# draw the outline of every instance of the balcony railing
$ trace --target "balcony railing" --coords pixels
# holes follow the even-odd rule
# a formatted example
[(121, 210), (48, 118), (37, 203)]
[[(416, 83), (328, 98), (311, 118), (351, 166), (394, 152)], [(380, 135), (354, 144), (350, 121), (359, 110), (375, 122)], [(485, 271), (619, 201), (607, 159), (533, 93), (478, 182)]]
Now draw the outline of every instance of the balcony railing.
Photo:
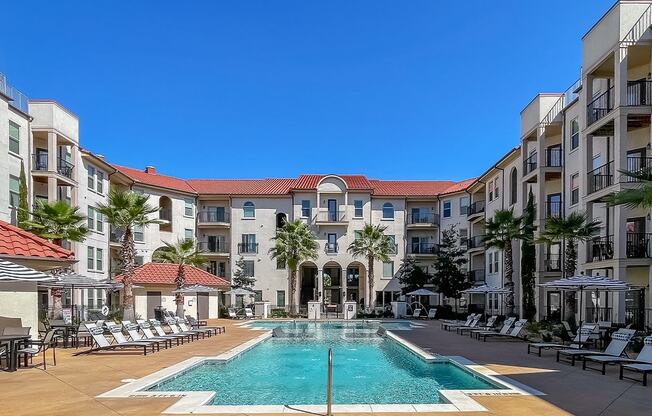
[(58, 158), (57, 171), (59, 174), (68, 178), (72, 178), (73, 174), (74, 165), (71, 163), (62, 158)]
[(39, 171), (47, 171), (48, 169), (48, 154), (46, 153), (40, 153), (36, 154), (32, 154), (32, 170)]
[(562, 265), (561, 260), (561, 256), (558, 254), (549, 254), (544, 260), (544, 264), (546, 272), (557, 272), (561, 271), (561, 267)]
[(526, 175), (530, 173), (536, 169), (537, 167), (537, 154), (536, 152), (532, 154), (525, 160), (524, 159), (523, 165), (524, 175)]
[[(652, 174), (652, 158), (648, 157), (632, 156), (627, 156), (626, 163), (626, 170), (632, 172), (643, 174)], [(640, 182), (640, 180), (629, 176), (623, 175), (621, 178), (621, 182)]]
[(230, 220), (229, 213), (222, 211), (209, 211), (205, 210), (198, 213), (198, 223), (228, 223)]
[(6, 78), (4, 74), (0, 73), (0, 93), (4, 94), (12, 99), (9, 103), (9, 105), (23, 112), (24, 113), (28, 113), (28, 97), (7, 83)]
[(198, 249), (203, 252), (210, 253), (225, 253), (223, 254), (229, 253), (229, 246), (227, 242), (215, 241), (216, 242), (210, 241), (202, 241), (197, 243)]
[(330, 254), (338, 253), (338, 243), (326, 243), (325, 248), (325, 253)]
[(545, 203), (546, 207), (546, 218), (557, 218), (561, 217), (562, 213), (562, 202), (560, 201), (548, 201)]
[(485, 201), (476, 201), (471, 204), (468, 209), (468, 214), (469, 216), (482, 213), (485, 211)]
[(588, 173), (588, 193), (593, 193), (613, 185), (614, 179), (614, 175), (613, 162), (609, 162), (593, 170)]
[(590, 249), (591, 249), (588, 260), (589, 262), (598, 261), (608, 260), (613, 259), (614, 253), (614, 244), (613, 235), (598, 237), (591, 240)]
[(648, 106), (652, 105), (652, 81), (644, 80), (640, 81), (629, 81), (627, 87), (627, 106)]
[(469, 278), (469, 282), (475, 284), (481, 284), (485, 283), (486, 279), (486, 274), (484, 269), (479, 269), (477, 270), (472, 270), (468, 272)]
[(440, 217), (439, 214), (431, 213), (421, 213), (417, 214), (408, 214), (408, 225), (439, 225), (440, 221)]
[(613, 109), (614, 95), (614, 88), (610, 87), (607, 91), (603, 93), (598, 96), (592, 101), (587, 105), (587, 120), (589, 126), (604, 117)]
[(241, 254), (253, 254), (258, 253), (258, 243), (239, 243), (238, 246), (238, 253)]
[(319, 211), (316, 217), (316, 221), (321, 222), (342, 222), (346, 220), (346, 215), (345, 211)]
[(467, 241), (467, 247), (469, 250), (472, 249), (484, 247), (485, 245), (484, 238), (486, 237), (483, 235), (478, 235), (476, 236), (470, 237)]
[(613, 308), (609, 307), (587, 307), (585, 315), (586, 318), (586, 322), (592, 323), (596, 323), (601, 321), (612, 322), (613, 312)]
[(124, 230), (120, 229), (116, 229), (112, 227), (111, 227), (110, 231), (110, 235), (109, 237), (111, 242), (117, 243), (121, 243), (124, 235)]
[(562, 167), (562, 163), (563, 155), (562, 149), (559, 147), (553, 147), (545, 149), (546, 159), (546, 167)]
[(632, 233), (628, 232), (626, 235), (626, 254), (628, 258), (650, 258), (649, 247), (651, 233)]
[(435, 243), (427, 242), (422, 242), (418, 243), (414, 243), (410, 244), (410, 254), (420, 254), (433, 255), (438, 253), (439, 245)]
[(168, 222), (172, 220), (172, 215), (171, 208), (161, 208), (159, 211), (159, 219), (164, 221), (168, 221)]

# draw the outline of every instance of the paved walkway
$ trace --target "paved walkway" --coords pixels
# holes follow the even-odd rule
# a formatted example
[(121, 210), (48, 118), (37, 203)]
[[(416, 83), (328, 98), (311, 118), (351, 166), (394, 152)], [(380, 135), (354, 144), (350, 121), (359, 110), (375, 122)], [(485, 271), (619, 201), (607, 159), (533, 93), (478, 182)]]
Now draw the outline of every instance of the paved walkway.
[[(49, 366), (46, 372), (40, 368), (22, 369), (15, 373), (0, 372), (0, 415), (91, 415), (95, 416), (114, 415), (158, 415), (174, 402), (177, 398), (138, 398), (97, 400), (95, 396), (121, 385), (122, 380), (141, 377), (193, 356), (216, 355), (257, 336), (258, 332), (235, 327), (231, 321), (218, 321), (227, 327), (227, 333), (146, 356), (130, 352), (109, 352), (76, 357), (71, 355), (75, 350), (57, 349), (57, 366)], [(652, 406), (652, 386), (645, 388), (633, 382), (619, 381), (615, 369), (610, 369), (607, 376), (556, 363), (551, 352), (544, 358), (526, 355), (525, 343), (508, 343), (502, 342), (484, 343), (439, 330), (439, 322), (428, 322), (428, 328), (398, 333), (403, 337), (435, 353), (464, 356), (547, 394), (543, 396), (503, 397), (474, 397), (490, 411), (464, 415), (525, 415), (529, 416), (548, 415), (648, 415)]]

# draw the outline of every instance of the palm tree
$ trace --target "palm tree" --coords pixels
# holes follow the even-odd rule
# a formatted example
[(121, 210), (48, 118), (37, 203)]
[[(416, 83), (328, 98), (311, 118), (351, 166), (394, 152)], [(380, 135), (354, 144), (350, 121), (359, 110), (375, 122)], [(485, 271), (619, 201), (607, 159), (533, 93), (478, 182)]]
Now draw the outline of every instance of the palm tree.
[(505, 302), (507, 315), (513, 315), (515, 306), (514, 297), (513, 264), (513, 241), (527, 238), (522, 229), (522, 218), (514, 215), (513, 210), (497, 210), (493, 218), (488, 220), (485, 225), (485, 236), (484, 241), (488, 247), (495, 247), (503, 251), (504, 277), (505, 282), (504, 285), (507, 291)]
[(156, 213), (159, 208), (148, 205), (148, 197), (131, 191), (113, 188), (109, 191), (107, 204), (98, 204), (98, 211), (106, 218), (107, 222), (117, 229), (124, 231), (122, 238), (120, 252), (120, 260), (122, 264), (123, 283), (124, 287), (122, 303), (124, 320), (134, 320), (133, 283), (135, 248), (133, 234), (134, 226), (145, 227), (150, 224), (160, 223), (159, 219), (149, 218), (151, 214)]
[(569, 277), (575, 275), (577, 264), (577, 250), (576, 246), (578, 241), (588, 241), (598, 234), (600, 230), (601, 222), (597, 220), (591, 220), (586, 213), (574, 212), (564, 218), (560, 217), (552, 217), (547, 219), (544, 231), (541, 234), (539, 241), (546, 243), (560, 243), (564, 248), (564, 276)]
[(79, 213), (79, 208), (70, 205), (64, 201), (49, 202), (42, 200), (37, 200), (35, 210), (31, 214), (33, 219), (22, 222), (22, 227), (27, 230), (60, 246), (61, 246), (64, 240), (71, 241), (80, 242), (84, 240), (88, 230), (86, 226), (86, 217)]
[(282, 227), (277, 230), (276, 236), (271, 239), (276, 243), (269, 251), (270, 257), (287, 266), (289, 271), (289, 289), (291, 296), (291, 300), (295, 305), (299, 305), (297, 286), (297, 269), (299, 264), (304, 261), (311, 259), (317, 259), (317, 243), (313, 234), (305, 223), (300, 220), (296, 220), (292, 222), (286, 222)]
[[(153, 257), (153, 262), (170, 263), (179, 265), (177, 275), (175, 281), (177, 289), (181, 289), (185, 284), (185, 266), (188, 265), (197, 267), (201, 267), (206, 263), (206, 259), (202, 254), (202, 252), (196, 249), (193, 240), (179, 239), (175, 245), (164, 241), (164, 247), (155, 251)], [(183, 308), (184, 298), (181, 293), (176, 293), (175, 300), (177, 307), (176, 313), (178, 317), (183, 317)]]
[(648, 209), (652, 208), (652, 168), (646, 168), (639, 171), (629, 171), (625, 170), (619, 171), (628, 178), (627, 182), (632, 182), (637, 184), (637, 186), (619, 191), (608, 198), (609, 205), (624, 205), (629, 208), (641, 208)]
[(384, 234), (386, 227), (379, 225), (365, 224), (365, 225), (359, 236), (349, 245), (348, 252), (355, 257), (366, 257), (368, 264), (368, 291), (365, 302), (367, 309), (370, 309), (373, 301), (374, 289), (374, 261), (379, 260), (383, 262), (388, 262), (390, 253), (392, 249), (392, 241), (389, 236)]

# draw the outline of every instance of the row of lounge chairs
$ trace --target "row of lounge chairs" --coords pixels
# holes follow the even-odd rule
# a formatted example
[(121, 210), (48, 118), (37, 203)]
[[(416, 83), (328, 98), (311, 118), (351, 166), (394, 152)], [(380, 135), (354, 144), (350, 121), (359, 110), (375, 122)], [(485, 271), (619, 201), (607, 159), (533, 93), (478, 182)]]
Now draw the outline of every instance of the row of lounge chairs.
[(242, 310), (243, 312), (242, 314), (238, 314), (238, 310), (237, 312), (236, 309), (232, 308), (228, 308), (228, 315), (230, 319), (253, 319), (254, 317), (253, 311), (251, 308), (247, 307)]
[(495, 315), (489, 317), (483, 325), (479, 325), (482, 315), (480, 314), (472, 314), (468, 316), (466, 321), (443, 321), (440, 328), (452, 332), (454, 329), (459, 335), (464, 335), (468, 333), (470, 337), (486, 342), (489, 339), (514, 340), (522, 340), (521, 333), (527, 322), (525, 319), (517, 320), (513, 317), (507, 318), (499, 329), (495, 327), (498, 317)]

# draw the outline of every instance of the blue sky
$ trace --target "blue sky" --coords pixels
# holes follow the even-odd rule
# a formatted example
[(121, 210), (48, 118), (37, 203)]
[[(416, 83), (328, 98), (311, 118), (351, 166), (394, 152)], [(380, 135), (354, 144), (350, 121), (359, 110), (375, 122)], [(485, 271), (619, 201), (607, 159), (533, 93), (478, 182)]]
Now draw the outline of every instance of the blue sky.
[(0, 26), (0, 69), (12, 84), (32, 98), (54, 98), (79, 116), (81, 145), (107, 157), (110, 161), (139, 168), (152, 163), (160, 172), (182, 177), (293, 177), (303, 173), (362, 173), (372, 178), (399, 179), (462, 179), (478, 175), (518, 142), (519, 112), (537, 92), (562, 92), (580, 76), (581, 37), (610, 6), (614, 0), (472, 1), (461, 2), (356, 0), (292, 1), (207, 1), (167, 1), (95, 2), (85, 1), (14, 1), (3, 5), (3, 14), (13, 23)]

